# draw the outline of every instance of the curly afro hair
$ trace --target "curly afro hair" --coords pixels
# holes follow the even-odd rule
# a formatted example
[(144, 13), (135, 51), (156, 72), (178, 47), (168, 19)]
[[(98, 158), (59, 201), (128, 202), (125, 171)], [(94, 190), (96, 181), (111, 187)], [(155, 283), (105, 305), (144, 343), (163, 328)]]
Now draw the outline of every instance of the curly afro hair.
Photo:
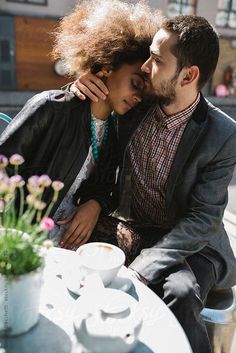
[(132, 64), (140, 61), (143, 62), (149, 57), (149, 47), (152, 41), (154, 35), (160, 27), (163, 18), (159, 11), (155, 11), (143, 2), (139, 2), (135, 4), (123, 2), (118, 0), (80, 0), (70, 14), (66, 15), (60, 22), (55, 34), (55, 43), (53, 51), (53, 57), (62, 59), (70, 75), (73, 75), (80, 71), (90, 70), (92, 73), (96, 73), (103, 67), (107, 67), (114, 71), (120, 68), (123, 63)]

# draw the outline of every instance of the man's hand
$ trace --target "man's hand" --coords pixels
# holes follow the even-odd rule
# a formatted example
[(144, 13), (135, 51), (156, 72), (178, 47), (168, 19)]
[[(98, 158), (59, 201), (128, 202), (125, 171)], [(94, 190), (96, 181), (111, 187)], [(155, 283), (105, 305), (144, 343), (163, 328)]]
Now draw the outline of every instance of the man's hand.
[(95, 227), (99, 217), (101, 210), (101, 206), (97, 201), (93, 200), (89, 200), (89, 201), (85, 203), (80, 206), (70, 215), (66, 219), (56, 222), (60, 225), (71, 223), (70, 227), (68, 228), (61, 241), (60, 246), (67, 249), (71, 249), (75, 247), (79, 247), (81, 245), (85, 244), (89, 239)]
[(94, 102), (98, 102), (99, 98), (105, 100), (108, 93), (109, 93), (107, 88), (101, 79), (104, 75), (103, 72), (99, 72), (95, 75), (89, 72), (87, 72), (83, 74), (70, 86), (70, 91), (74, 93), (79, 99), (84, 100), (86, 99), (86, 96), (92, 100)]

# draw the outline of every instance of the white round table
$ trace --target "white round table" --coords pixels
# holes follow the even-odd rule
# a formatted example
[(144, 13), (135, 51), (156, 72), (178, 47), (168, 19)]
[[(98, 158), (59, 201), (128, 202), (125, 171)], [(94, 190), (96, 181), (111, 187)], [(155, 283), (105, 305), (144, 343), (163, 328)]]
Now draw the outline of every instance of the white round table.
[[(60, 275), (65, 267), (70, 263), (75, 255), (75, 252), (58, 248), (51, 248), (48, 253), (44, 275), (44, 283), (42, 288), (40, 306), (40, 318), (38, 324), (27, 333), (19, 336), (0, 339), (0, 348), (5, 348), (5, 353), (81, 353), (82, 351), (78, 343), (74, 334), (73, 322), (75, 301), (77, 297), (68, 291)], [(141, 305), (144, 320), (140, 335), (138, 344), (132, 353), (192, 353), (189, 343), (182, 328), (172, 313), (160, 298), (146, 286), (134, 278), (133, 284), (128, 293), (138, 300)]]

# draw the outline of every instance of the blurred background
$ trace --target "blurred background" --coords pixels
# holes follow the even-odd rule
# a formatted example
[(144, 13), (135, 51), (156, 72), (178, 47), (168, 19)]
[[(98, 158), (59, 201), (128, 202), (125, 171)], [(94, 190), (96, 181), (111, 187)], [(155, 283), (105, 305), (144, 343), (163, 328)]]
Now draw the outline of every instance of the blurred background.
[[(60, 61), (54, 62), (50, 56), (52, 45), (52, 33), (61, 17), (71, 10), (77, 1), (73, 0), (0, 0), (0, 110), (13, 118), (28, 98), (40, 91), (55, 88), (59, 88), (70, 81)], [(204, 16), (214, 25), (220, 34), (221, 53), (219, 62), (214, 77), (204, 89), (204, 94), (215, 104), (236, 119), (236, 0), (149, 0), (150, 7), (159, 9), (166, 15), (170, 17), (180, 14), (195, 14)]]

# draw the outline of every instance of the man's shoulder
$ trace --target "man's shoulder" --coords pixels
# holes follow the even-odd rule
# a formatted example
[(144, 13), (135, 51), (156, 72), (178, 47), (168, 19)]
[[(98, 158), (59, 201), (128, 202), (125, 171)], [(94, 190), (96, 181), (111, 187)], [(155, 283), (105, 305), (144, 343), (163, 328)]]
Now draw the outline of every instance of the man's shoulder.
[(208, 131), (212, 133), (213, 136), (217, 136), (217, 138), (222, 140), (223, 141), (227, 139), (232, 135), (236, 136), (236, 121), (231, 117), (219, 108), (212, 104), (209, 100), (205, 99), (205, 101), (207, 105), (207, 118), (208, 126), (209, 130)]
[(236, 131), (236, 121), (231, 117), (219, 108), (214, 105), (208, 100), (206, 100), (208, 105), (208, 118), (214, 123), (221, 126), (223, 128), (227, 128), (231, 129), (232, 133), (234, 131)]

